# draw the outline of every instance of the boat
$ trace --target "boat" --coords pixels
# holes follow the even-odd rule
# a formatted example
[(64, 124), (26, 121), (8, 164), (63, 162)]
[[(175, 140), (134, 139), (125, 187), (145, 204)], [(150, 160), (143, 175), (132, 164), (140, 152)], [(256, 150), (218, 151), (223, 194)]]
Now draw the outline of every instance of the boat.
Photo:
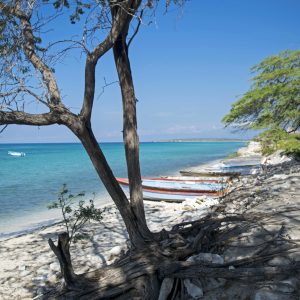
[(170, 181), (187, 182), (201, 182), (206, 183), (204, 182), (211, 183), (226, 183), (230, 181), (230, 177), (225, 177), (227, 176), (221, 177), (206, 177), (180, 176), (163, 176), (159, 177), (151, 177), (147, 179), (160, 180)]
[(186, 170), (180, 171), (180, 174), (184, 176), (203, 177), (208, 177), (206, 176), (215, 177), (222, 177), (226, 176), (231, 178), (238, 177), (242, 175), (254, 174), (260, 171), (261, 169), (261, 165), (259, 164), (231, 164), (227, 163), (227, 164), (223, 162), (224, 163), (219, 163), (211, 166), (211, 167), (204, 168), (197, 170)]
[[(146, 200), (156, 201), (177, 202), (182, 202), (186, 200), (195, 199), (198, 197), (203, 196), (207, 196), (212, 199), (218, 197), (222, 196), (224, 195), (226, 191), (222, 191), (206, 193), (203, 192), (199, 193), (190, 193), (186, 191), (174, 191), (170, 190), (170, 191), (155, 189), (147, 188), (143, 188), (143, 199)], [(127, 185), (122, 185), (121, 183), (122, 188), (127, 195), (129, 194), (129, 186)]]
[(8, 155), (19, 157), (23, 157), (26, 156), (26, 153), (22, 152), (8, 151)]
[[(142, 181), (143, 197), (146, 200), (162, 201), (177, 202), (181, 202), (190, 199), (194, 199), (201, 196), (218, 197), (225, 195), (227, 191), (226, 185), (218, 183), (207, 183), (190, 181), (190, 182), (183, 181), (181, 182), (177, 181), (173, 181), (163, 180), (162, 178), (154, 179), (145, 179), (144, 177)], [(129, 183), (127, 178), (117, 178), (117, 180), (125, 192), (129, 195)]]
[[(204, 182), (186, 181), (170, 181), (162, 179), (148, 179), (142, 178), (142, 185), (143, 189), (150, 188), (153, 190), (168, 191), (180, 191), (178, 192), (184, 191), (188, 193), (201, 193), (205, 192), (207, 193), (220, 191), (225, 189), (225, 185), (221, 183)], [(123, 185), (129, 185), (129, 182), (127, 178), (117, 178), (118, 182)]]

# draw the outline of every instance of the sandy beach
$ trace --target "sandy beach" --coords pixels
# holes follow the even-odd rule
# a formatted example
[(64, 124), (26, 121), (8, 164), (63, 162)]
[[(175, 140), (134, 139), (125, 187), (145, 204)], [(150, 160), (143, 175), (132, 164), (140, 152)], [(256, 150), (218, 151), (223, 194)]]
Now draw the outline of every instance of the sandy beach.
[[(47, 242), (49, 238), (56, 240), (57, 235), (65, 230), (62, 224), (51, 226), (37, 230), (32, 233), (26, 234), (0, 242), (0, 264), (2, 267), (0, 273), (0, 293), (1, 299), (11, 299), (12, 295), (14, 299), (31, 299), (38, 295), (42, 294), (61, 279), (59, 263)], [(127, 233), (123, 222), (119, 214), (113, 205), (106, 206), (102, 224), (91, 223), (86, 226), (85, 230), (90, 236), (91, 240), (82, 240), (76, 243), (71, 246), (71, 253), (74, 264), (74, 268), (77, 273), (81, 273), (97, 269), (114, 261), (115, 256), (119, 255), (122, 250), (126, 251)], [(155, 202), (145, 201), (146, 214), (148, 223), (151, 230), (158, 231), (164, 228), (167, 230), (177, 223), (184, 221), (189, 221), (205, 215), (210, 211), (209, 207), (217, 203), (196, 204)]]

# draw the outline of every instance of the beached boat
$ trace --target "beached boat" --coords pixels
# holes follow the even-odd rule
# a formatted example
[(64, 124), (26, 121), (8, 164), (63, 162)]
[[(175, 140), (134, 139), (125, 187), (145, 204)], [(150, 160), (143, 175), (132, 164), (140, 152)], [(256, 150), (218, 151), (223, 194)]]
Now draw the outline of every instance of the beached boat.
[[(165, 190), (168, 191), (183, 191), (200, 193), (205, 192), (213, 192), (223, 190), (225, 189), (225, 184), (219, 183), (206, 182), (184, 181), (170, 181), (162, 179), (147, 179), (143, 178), (142, 181), (142, 188), (150, 188), (153, 190), (157, 189), (161, 191)], [(117, 181), (121, 184), (125, 185), (129, 185), (128, 178), (117, 178)]]
[(18, 152), (12, 151), (8, 151), (8, 155), (19, 157), (22, 157), (26, 155), (24, 152)]
[(163, 176), (161, 177), (146, 178), (149, 179), (160, 180), (162, 179), (166, 181), (171, 181), (186, 182), (190, 182), (217, 183), (226, 183), (230, 181), (230, 177), (206, 177), (180, 176)]
[(235, 165), (222, 163), (220, 166), (220, 168), (224, 169), (228, 168), (229, 169), (237, 169), (252, 168), (259, 168), (262, 166), (260, 165), (253, 165), (249, 164), (245, 165)]
[[(226, 185), (222, 184), (215, 183), (191, 182), (193, 181), (188, 182), (168, 181), (160, 179), (159, 180), (149, 179), (143, 179), (142, 183), (143, 193), (143, 197), (145, 200), (168, 201), (177, 202), (181, 202), (185, 200), (192, 199), (202, 196), (218, 197), (222, 196), (227, 192)], [(129, 188), (128, 178), (117, 178), (117, 180), (120, 184), (125, 192), (128, 194)]]
[(197, 169), (187, 170), (180, 171), (181, 175), (185, 176), (202, 177), (208, 177), (206, 176), (215, 177), (237, 177), (241, 175), (253, 174), (258, 173), (261, 169), (261, 164), (255, 161), (234, 161), (236, 162), (230, 161), (225, 161), (210, 166)]
[[(157, 201), (178, 202), (182, 202), (186, 200), (193, 199), (203, 196), (207, 196), (211, 198), (219, 197), (224, 195), (226, 191), (221, 191), (205, 193), (203, 192), (200, 193), (184, 191), (169, 191), (156, 189), (146, 188), (143, 187), (143, 198), (146, 200)], [(128, 185), (126, 185), (120, 184), (127, 195), (129, 194), (129, 189)]]

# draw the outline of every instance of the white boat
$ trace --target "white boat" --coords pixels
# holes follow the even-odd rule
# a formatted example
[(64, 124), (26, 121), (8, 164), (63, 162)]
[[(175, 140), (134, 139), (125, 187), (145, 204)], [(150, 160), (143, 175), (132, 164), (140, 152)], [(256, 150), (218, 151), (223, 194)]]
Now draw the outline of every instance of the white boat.
[(230, 181), (230, 177), (225, 177), (227, 176), (221, 177), (206, 177), (180, 176), (160, 176), (162, 177), (158, 177), (148, 178), (149, 179), (155, 179), (169, 181), (188, 182), (192, 182), (213, 183), (226, 183)]
[(23, 157), (27, 154), (23, 152), (22, 152), (8, 151), (8, 155), (19, 157)]
[[(173, 181), (167, 180), (160, 178), (154, 179), (142, 178), (143, 197), (145, 200), (168, 201), (177, 202), (181, 202), (188, 199), (194, 199), (203, 195), (211, 197), (219, 197), (224, 195), (227, 191), (226, 185), (219, 183), (212, 182), (182, 181)], [(117, 180), (122, 187), (124, 191), (128, 194), (129, 188), (129, 183), (127, 178), (117, 178)]]
[[(146, 200), (156, 201), (177, 202), (182, 202), (188, 200), (194, 200), (204, 195), (209, 199), (213, 199), (222, 196), (220, 193), (216, 193), (206, 194), (202, 192), (203, 193), (194, 193), (192, 194), (183, 192), (171, 192), (173, 191), (168, 192), (159, 190), (153, 190), (150, 188), (143, 188), (143, 199)], [(122, 185), (122, 188), (129, 198), (129, 187), (125, 185)]]
[[(171, 181), (160, 178), (161, 179), (154, 179), (142, 178), (142, 185), (143, 189), (147, 189), (164, 191), (169, 192), (197, 193), (208, 192), (215, 192), (223, 190), (227, 187), (223, 183), (207, 182), (183, 181)], [(122, 185), (129, 185), (129, 182), (127, 178), (117, 178), (117, 181)]]

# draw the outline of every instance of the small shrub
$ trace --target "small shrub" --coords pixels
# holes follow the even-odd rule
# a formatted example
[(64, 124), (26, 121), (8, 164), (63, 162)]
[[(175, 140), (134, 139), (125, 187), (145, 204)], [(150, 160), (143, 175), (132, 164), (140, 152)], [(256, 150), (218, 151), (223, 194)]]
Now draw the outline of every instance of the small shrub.
[[(82, 239), (86, 237), (82, 232), (84, 225), (92, 220), (97, 221), (101, 221), (103, 217), (102, 214), (103, 210), (99, 209), (94, 206), (94, 200), (90, 199), (88, 204), (81, 198), (85, 196), (84, 192), (79, 193), (76, 195), (71, 194), (64, 183), (62, 188), (58, 195), (58, 199), (48, 205), (48, 209), (60, 209), (62, 214), (64, 223), (69, 237), (69, 243), (71, 244), (72, 241), (76, 242), (77, 240)], [(76, 200), (78, 201), (76, 204)]]
[(280, 128), (276, 127), (266, 131), (261, 134), (255, 139), (260, 142), (262, 147), (262, 153), (265, 155), (269, 155), (273, 153), (278, 150), (283, 150), (287, 154), (291, 154), (296, 157), (300, 157), (300, 133), (289, 133), (284, 130)]
[(295, 156), (296, 158), (300, 158), (300, 139), (294, 138), (288, 138), (290, 139), (283, 140), (278, 143), (278, 147), (283, 150), (284, 150), (286, 154), (291, 154)]

